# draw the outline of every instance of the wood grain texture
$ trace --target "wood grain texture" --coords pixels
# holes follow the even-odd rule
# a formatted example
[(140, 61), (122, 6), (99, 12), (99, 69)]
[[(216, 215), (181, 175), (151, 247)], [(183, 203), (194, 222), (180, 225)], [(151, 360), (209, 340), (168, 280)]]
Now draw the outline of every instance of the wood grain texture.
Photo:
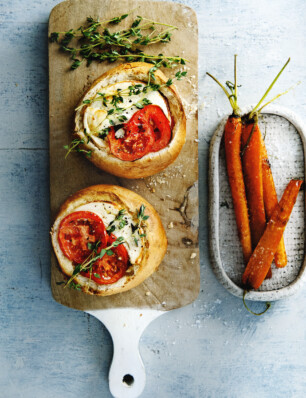
[[(52, 219), (67, 196), (82, 188), (99, 183), (115, 184), (133, 190), (149, 201), (157, 211), (167, 232), (168, 244), (167, 254), (156, 272), (142, 284), (129, 291), (109, 297), (88, 296), (83, 293), (55, 284), (63, 279), (53, 255), (52, 258), (52, 289), (54, 298), (62, 304), (79, 309), (97, 309), (119, 307), (146, 307), (164, 310), (169, 310), (191, 303), (197, 297), (199, 290), (198, 209), (198, 183), (197, 122), (197, 21), (193, 11), (180, 5), (164, 2), (117, 0), (111, 2), (96, 0), (68, 0), (55, 7), (50, 16), (49, 25), (49, 33), (81, 26), (86, 16), (98, 16), (102, 20), (107, 20), (116, 15), (127, 13), (134, 8), (132, 15), (145, 14), (147, 18), (157, 21), (164, 21), (179, 28), (168, 45), (150, 47), (153, 53), (183, 54), (188, 60), (188, 79), (178, 82), (178, 88), (186, 104), (188, 114), (186, 143), (176, 161), (162, 172), (144, 179), (130, 180), (110, 175), (97, 168), (81, 155), (73, 153), (66, 160), (63, 146), (71, 140), (72, 124), (75, 108), (86, 89), (102, 74), (115, 65), (104, 63), (100, 64), (94, 63), (87, 68), (84, 64), (73, 72), (69, 70), (71, 60), (61, 52), (56, 44), (49, 44), (49, 51), (50, 173), (51, 213)], [(124, 29), (131, 23), (131, 19), (120, 24), (120, 29)], [(165, 71), (170, 76), (176, 71)], [(173, 229), (166, 228), (172, 222)], [(192, 253), (196, 254), (195, 259), (190, 258)], [(193, 113), (187, 108), (192, 106)], [(189, 41), (193, 43), (192, 47), (188, 45)]]
[[(198, 299), (191, 305), (169, 312), (152, 323), (143, 336), (140, 344), (141, 352), (147, 371), (147, 384), (141, 398), (304, 398), (306, 389), (306, 338), (306, 297), (304, 288), (295, 296), (275, 303), (264, 317), (254, 317), (244, 309), (241, 300), (229, 294), (217, 280), (211, 269), (208, 253), (207, 220), (207, 177), (209, 141), (222, 117), (230, 112), (227, 101), (220, 89), (205, 74), (208, 70), (224, 82), (232, 78), (233, 54), (238, 54), (241, 107), (256, 103), (279, 68), (290, 55), (292, 60), (273, 93), (280, 92), (298, 81), (303, 81), (294, 91), (279, 99), (278, 103), (304, 117), (306, 108), (306, 27), (305, 23), (306, 3), (302, 0), (247, 0), (226, 1), (222, 0), (180, 0), (180, 3), (193, 7), (197, 13), (199, 25), (199, 169), (201, 277), (201, 289)], [(49, 12), (60, 0), (12, 0), (0, 3), (0, 33), (1, 37), (0, 90), (1, 139), (0, 144), (0, 268), (0, 396), (6, 398), (88, 398), (95, 397), (112, 398), (108, 389), (108, 370), (112, 354), (112, 339), (100, 322), (87, 314), (64, 307), (53, 300), (50, 287), (48, 124), (48, 83), (47, 28)], [(263, 303), (249, 303), (252, 309), (259, 312), (263, 307)]]

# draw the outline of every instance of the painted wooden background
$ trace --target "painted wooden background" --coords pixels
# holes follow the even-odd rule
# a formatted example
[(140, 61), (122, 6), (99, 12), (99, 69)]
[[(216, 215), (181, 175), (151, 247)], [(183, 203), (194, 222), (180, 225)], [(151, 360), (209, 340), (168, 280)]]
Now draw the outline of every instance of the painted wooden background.
[[(230, 295), (216, 280), (209, 266), (207, 227), (207, 165), (209, 140), (221, 117), (230, 110), (222, 91), (204, 75), (207, 69), (224, 81), (232, 77), (233, 53), (239, 54), (239, 75), (242, 107), (255, 102), (288, 56), (292, 57), (291, 63), (275, 89), (277, 93), (299, 81), (303, 82), (295, 90), (280, 99), (279, 103), (296, 111), (301, 117), (305, 117), (306, 103), (306, 27), (305, 23), (306, 5), (305, 0), (235, 0), (183, 0), (185, 4), (192, 6), (198, 14), (200, 33), (199, 47), (200, 119), (199, 124), (200, 144), (200, 206), (201, 294), (193, 305), (169, 313), (154, 322), (145, 333), (141, 342), (141, 351), (147, 371), (147, 385), (142, 397), (227, 398), (305, 397), (306, 388), (306, 285), (296, 296), (273, 304), (271, 309), (264, 317), (255, 317), (246, 312), (240, 300)], [(48, 144), (48, 115), (47, 24), (49, 11), (59, 1), (49, 0), (13, 0), (0, 3), (0, 116), (1, 130), (0, 153), (0, 259), (1, 267), (0, 290), (0, 398), (109, 397), (107, 375), (112, 353), (112, 344), (107, 331), (98, 321), (83, 313), (62, 307), (53, 301), (50, 290)], [(262, 309), (262, 304), (256, 303), (252, 306), (257, 310)]]

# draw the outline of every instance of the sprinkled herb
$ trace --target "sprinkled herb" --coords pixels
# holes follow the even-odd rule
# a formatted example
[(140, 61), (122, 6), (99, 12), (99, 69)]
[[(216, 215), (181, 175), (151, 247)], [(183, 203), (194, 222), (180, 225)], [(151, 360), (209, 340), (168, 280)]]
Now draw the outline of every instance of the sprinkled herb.
[(104, 139), (106, 138), (109, 133), (110, 128), (108, 127), (103, 129), (99, 132), (98, 136), (99, 134), (99, 138)]
[(139, 109), (145, 108), (143, 107), (150, 104), (153, 104), (146, 98), (144, 98), (142, 99), (136, 103), (135, 102), (135, 106)]
[(118, 118), (119, 121), (123, 123), (127, 120), (127, 117), (123, 115), (120, 115)]
[[(121, 229), (128, 223), (123, 218), (126, 213), (126, 209), (125, 208), (121, 208), (118, 213), (114, 219), (115, 220), (111, 221), (106, 229), (108, 233), (110, 233), (114, 231), (116, 227), (115, 228), (115, 224), (114, 226), (115, 221), (120, 221), (119, 225), (119, 229)], [(120, 227), (120, 223), (124, 223), (122, 222), (126, 223), (124, 225)]]
[(137, 217), (140, 221), (143, 220), (145, 221), (146, 220), (150, 217), (149, 216), (144, 214), (145, 208), (146, 207), (142, 204), (138, 212), (137, 213)]

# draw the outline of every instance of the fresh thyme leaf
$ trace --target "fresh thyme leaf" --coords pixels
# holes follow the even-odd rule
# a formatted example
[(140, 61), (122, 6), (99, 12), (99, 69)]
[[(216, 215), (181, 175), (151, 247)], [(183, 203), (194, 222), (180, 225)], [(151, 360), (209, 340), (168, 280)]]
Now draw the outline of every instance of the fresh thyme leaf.
[(76, 290), (81, 291), (81, 285), (76, 283), (73, 281), (71, 281), (69, 285), (69, 287)]
[(123, 229), (127, 224), (127, 221), (125, 220), (123, 220), (119, 222), (119, 229)]
[(114, 254), (112, 250), (107, 250), (106, 253), (108, 256), (112, 256)]
[(85, 100), (83, 100), (83, 104), (90, 104), (92, 101), (89, 99)]
[(102, 129), (99, 133), (99, 138), (104, 139), (106, 138), (109, 133), (109, 127)]
[(137, 17), (137, 19), (133, 22), (131, 27), (134, 28), (138, 27), (142, 20), (142, 17)]
[(136, 246), (138, 247), (138, 240), (135, 236), (134, 238), (134, 241)]
[(173, 80), (172, 79), (168, 79), (167, 83), (166, 81), (166, 86), (168, 87), (172, 85), (173, 84)]
[(57, 32), (53, 32), (52, 34), (51, 32), (50, 38), (50, 42), (58, 42), (59, 36), (60, 34)]
[(181, 80), (183, 76), (184, 77), (185, 77), (187, 73), (187, 71), (181, 72), (183, 71), (178, 71), (175, 75), (177, 79), (177, 80)]
[(114, 110), (116, 109), (112, 108), (107, 111), (107, 115), (111, 115), (116, 111)]
[(98, 274), (96, 273), (92, 274), (95, 275), (93, 276), (99, 279), (102, 277)]
[(77, 59), (75, 59), (71, 66), (71, 69), (73, 70), (77, 69), (81, 64), (83, 62)]
[(129, 14), (125, 14), (119, 17), (112, 18), (109, 22), (109, 23), (113, 24), (117, 24), (121, 22), (121, 21), (127, 17), (128, 17)]
[[(115, 230), (115, 224), (114, 226), (115, 221), (121, 220), (120, 221), (119, 225), (119, 229), (121, 229), (127, 224), (126, 220), (123, 220), (123, 218), (126, 213), (126, 209), (125, 208), (121, 208), (118, 213), (114, 219), (115, 220), (111, 221), (106, 229), (109, 234)], [(120, 225), (123, 225), (122, 228)], [(123, 224), (124, 222), (124, 226)]]
[(143, 107), (150, 104), (152, 104), (151, 101), (146, 98), (144, 98), (142, 99), (136, 103), (135, 102), (135, 106), (139, 109), (145, 108)]
[(115, 225), (111, 225), (113, 226), (109, 226), (107, 229), (107, 231), (109, 234), (115, 231), (116, 228)]
[(118, 118), (118, 120), (122, 123), (124, 123), (127, 119), (127, 117), (123, 115), (120, 115)]

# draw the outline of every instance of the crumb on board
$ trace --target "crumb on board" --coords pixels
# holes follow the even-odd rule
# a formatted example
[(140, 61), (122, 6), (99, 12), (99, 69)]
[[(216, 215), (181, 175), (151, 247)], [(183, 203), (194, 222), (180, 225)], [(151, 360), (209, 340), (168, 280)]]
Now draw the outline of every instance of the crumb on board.
[(192, 259), (196, 258), (197, 254), (193, 252), (192, 254), (191, 252), (190, 259)]
[(168, 225), (168, 229), (172, 229), (174, 226), (172, 220)]

